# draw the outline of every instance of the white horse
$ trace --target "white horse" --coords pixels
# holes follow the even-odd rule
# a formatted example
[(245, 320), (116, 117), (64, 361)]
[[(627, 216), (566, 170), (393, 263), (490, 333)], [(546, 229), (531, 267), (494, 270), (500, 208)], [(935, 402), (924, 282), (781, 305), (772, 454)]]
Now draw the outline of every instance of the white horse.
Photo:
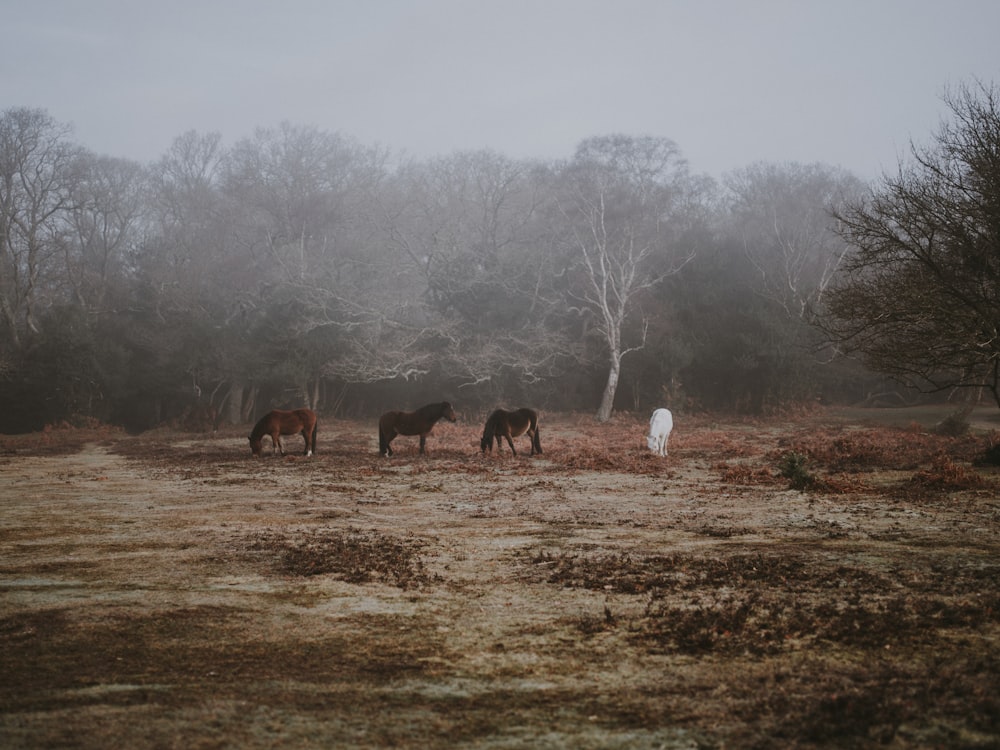
[(658, 408), (653, 413), (650, 420), (650, 429), (646, 439), (649, 450), (660, 456), (667, 456), (667, 444), (673, 425), (673, 421), (671, 411), (665, 408)]

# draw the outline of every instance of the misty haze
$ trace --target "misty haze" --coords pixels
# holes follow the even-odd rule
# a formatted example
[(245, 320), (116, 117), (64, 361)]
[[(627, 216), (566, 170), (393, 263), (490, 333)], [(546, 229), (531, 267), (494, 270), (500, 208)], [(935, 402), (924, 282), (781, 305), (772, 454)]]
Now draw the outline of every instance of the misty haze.
[(489, 3), (291, 4), (245, 11), (243, 4), (138, 8), (102, 0), (90, 9), (57, 1), (51, 11), (12, 9), (11, 26), (0, 83), (0, 689), (0, 745), (7, 747), (629, 747), (995, 747), (1000, 741), (1000, 100), (991, 50), (997, 7), (976, 2), (951, 10), (889, 2), (875, 8), (743, 7), (629, 0), (613, 12), (589, 0), (494, 7)]

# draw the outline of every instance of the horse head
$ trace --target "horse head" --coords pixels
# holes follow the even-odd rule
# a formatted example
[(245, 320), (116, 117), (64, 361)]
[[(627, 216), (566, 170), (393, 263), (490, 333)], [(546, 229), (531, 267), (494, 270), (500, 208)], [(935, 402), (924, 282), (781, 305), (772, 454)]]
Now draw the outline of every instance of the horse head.
[(480, 445), (481, 445), (481, 452), (484, 453), (489, 449), (492, 453), (492, 445), (494, 437), (497, 433), (497, 424), (500, 411), (496, 410), (490, 414), (485, 423)]

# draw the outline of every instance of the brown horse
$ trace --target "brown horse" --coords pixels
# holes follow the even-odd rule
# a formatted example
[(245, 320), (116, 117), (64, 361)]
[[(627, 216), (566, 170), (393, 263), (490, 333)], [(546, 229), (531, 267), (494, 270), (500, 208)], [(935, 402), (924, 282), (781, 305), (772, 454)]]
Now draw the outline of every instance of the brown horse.
[(260, 457), (262, 448), (262, 439), (264, 435), (270, 435), (272, 442), (272, 455), (277, 451), (285, 455), (284, 449), (280, 439), (281, 435), (301, 434), (305, 440), (305, 450), (304, 455), (309, 456), (313, 455), (316, 445), (317, 423), (317, 415), (310, 409), (297, 409), (292, 411), (274, 410), (268, 413), (257, 422), (249, 436), (250, 447), (254, 458)]
[(436, 422), (443, 418), (452, 422), (456, 422), (456, 415), (450, 402), (441, 402), (426, 405), (412, 412), (392, 411), (387, 412), (380, 417), (379, 424), (379, 448), (381, 456), (391, 456), (393, 452), (390, 443), (398, 435), (410, 436), (415, 435), (420, 435), (419, 448), (420, 454), (424, 454), (426, 437), (431, 431)]
[(501, 409), (497, 409), (491, 413), (486, 422), (481, 440), (481, 451), (485, 453), (488, 448), (491, 452), (494, 439), (499, 453), (502, 447), (501, 438), (505, 438), (512, 451), (513, 455), (517, 456), (512, 439), (526, 433), (531, 441), (531, 455), (543, 453), (540, 443), (537, 412), (527, 408), (521, 408), (514, 411), (508, 411)]

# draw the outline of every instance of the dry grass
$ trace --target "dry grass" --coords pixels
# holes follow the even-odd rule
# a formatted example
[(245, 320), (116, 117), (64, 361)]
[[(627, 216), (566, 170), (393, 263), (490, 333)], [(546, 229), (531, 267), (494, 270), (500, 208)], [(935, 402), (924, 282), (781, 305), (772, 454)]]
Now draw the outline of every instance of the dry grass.
[[(95, 426), (0, 439), (0, 475), (6, 510), (0, 521), (0, 673), (0, 731), (6, 747), (668, 747), (996, 747), (1000, 741), (1000, 508), (997, 467), (982, 462), (997, 436), (977, 430), (951, 438), (908, 425), (876, 426), (817, 412), (793, 421), (720, 421), (679, 415), (667, 460), (643, 448), (643, 419), (623, 416), (604, 426), (580, 415), (542, 415), (542, 456), (478, 453), (478, 424), (441, 425), (420, 457), (414, 440), (398, 439), (393, 459), (380, 459), (372, 425), (324, 420), (317, 455), (249, 459), (244, 429), (206, 435), (165, 430), (133, 438)], [(794, 453), (807, 482), (797, 491), (782, 471)]]

